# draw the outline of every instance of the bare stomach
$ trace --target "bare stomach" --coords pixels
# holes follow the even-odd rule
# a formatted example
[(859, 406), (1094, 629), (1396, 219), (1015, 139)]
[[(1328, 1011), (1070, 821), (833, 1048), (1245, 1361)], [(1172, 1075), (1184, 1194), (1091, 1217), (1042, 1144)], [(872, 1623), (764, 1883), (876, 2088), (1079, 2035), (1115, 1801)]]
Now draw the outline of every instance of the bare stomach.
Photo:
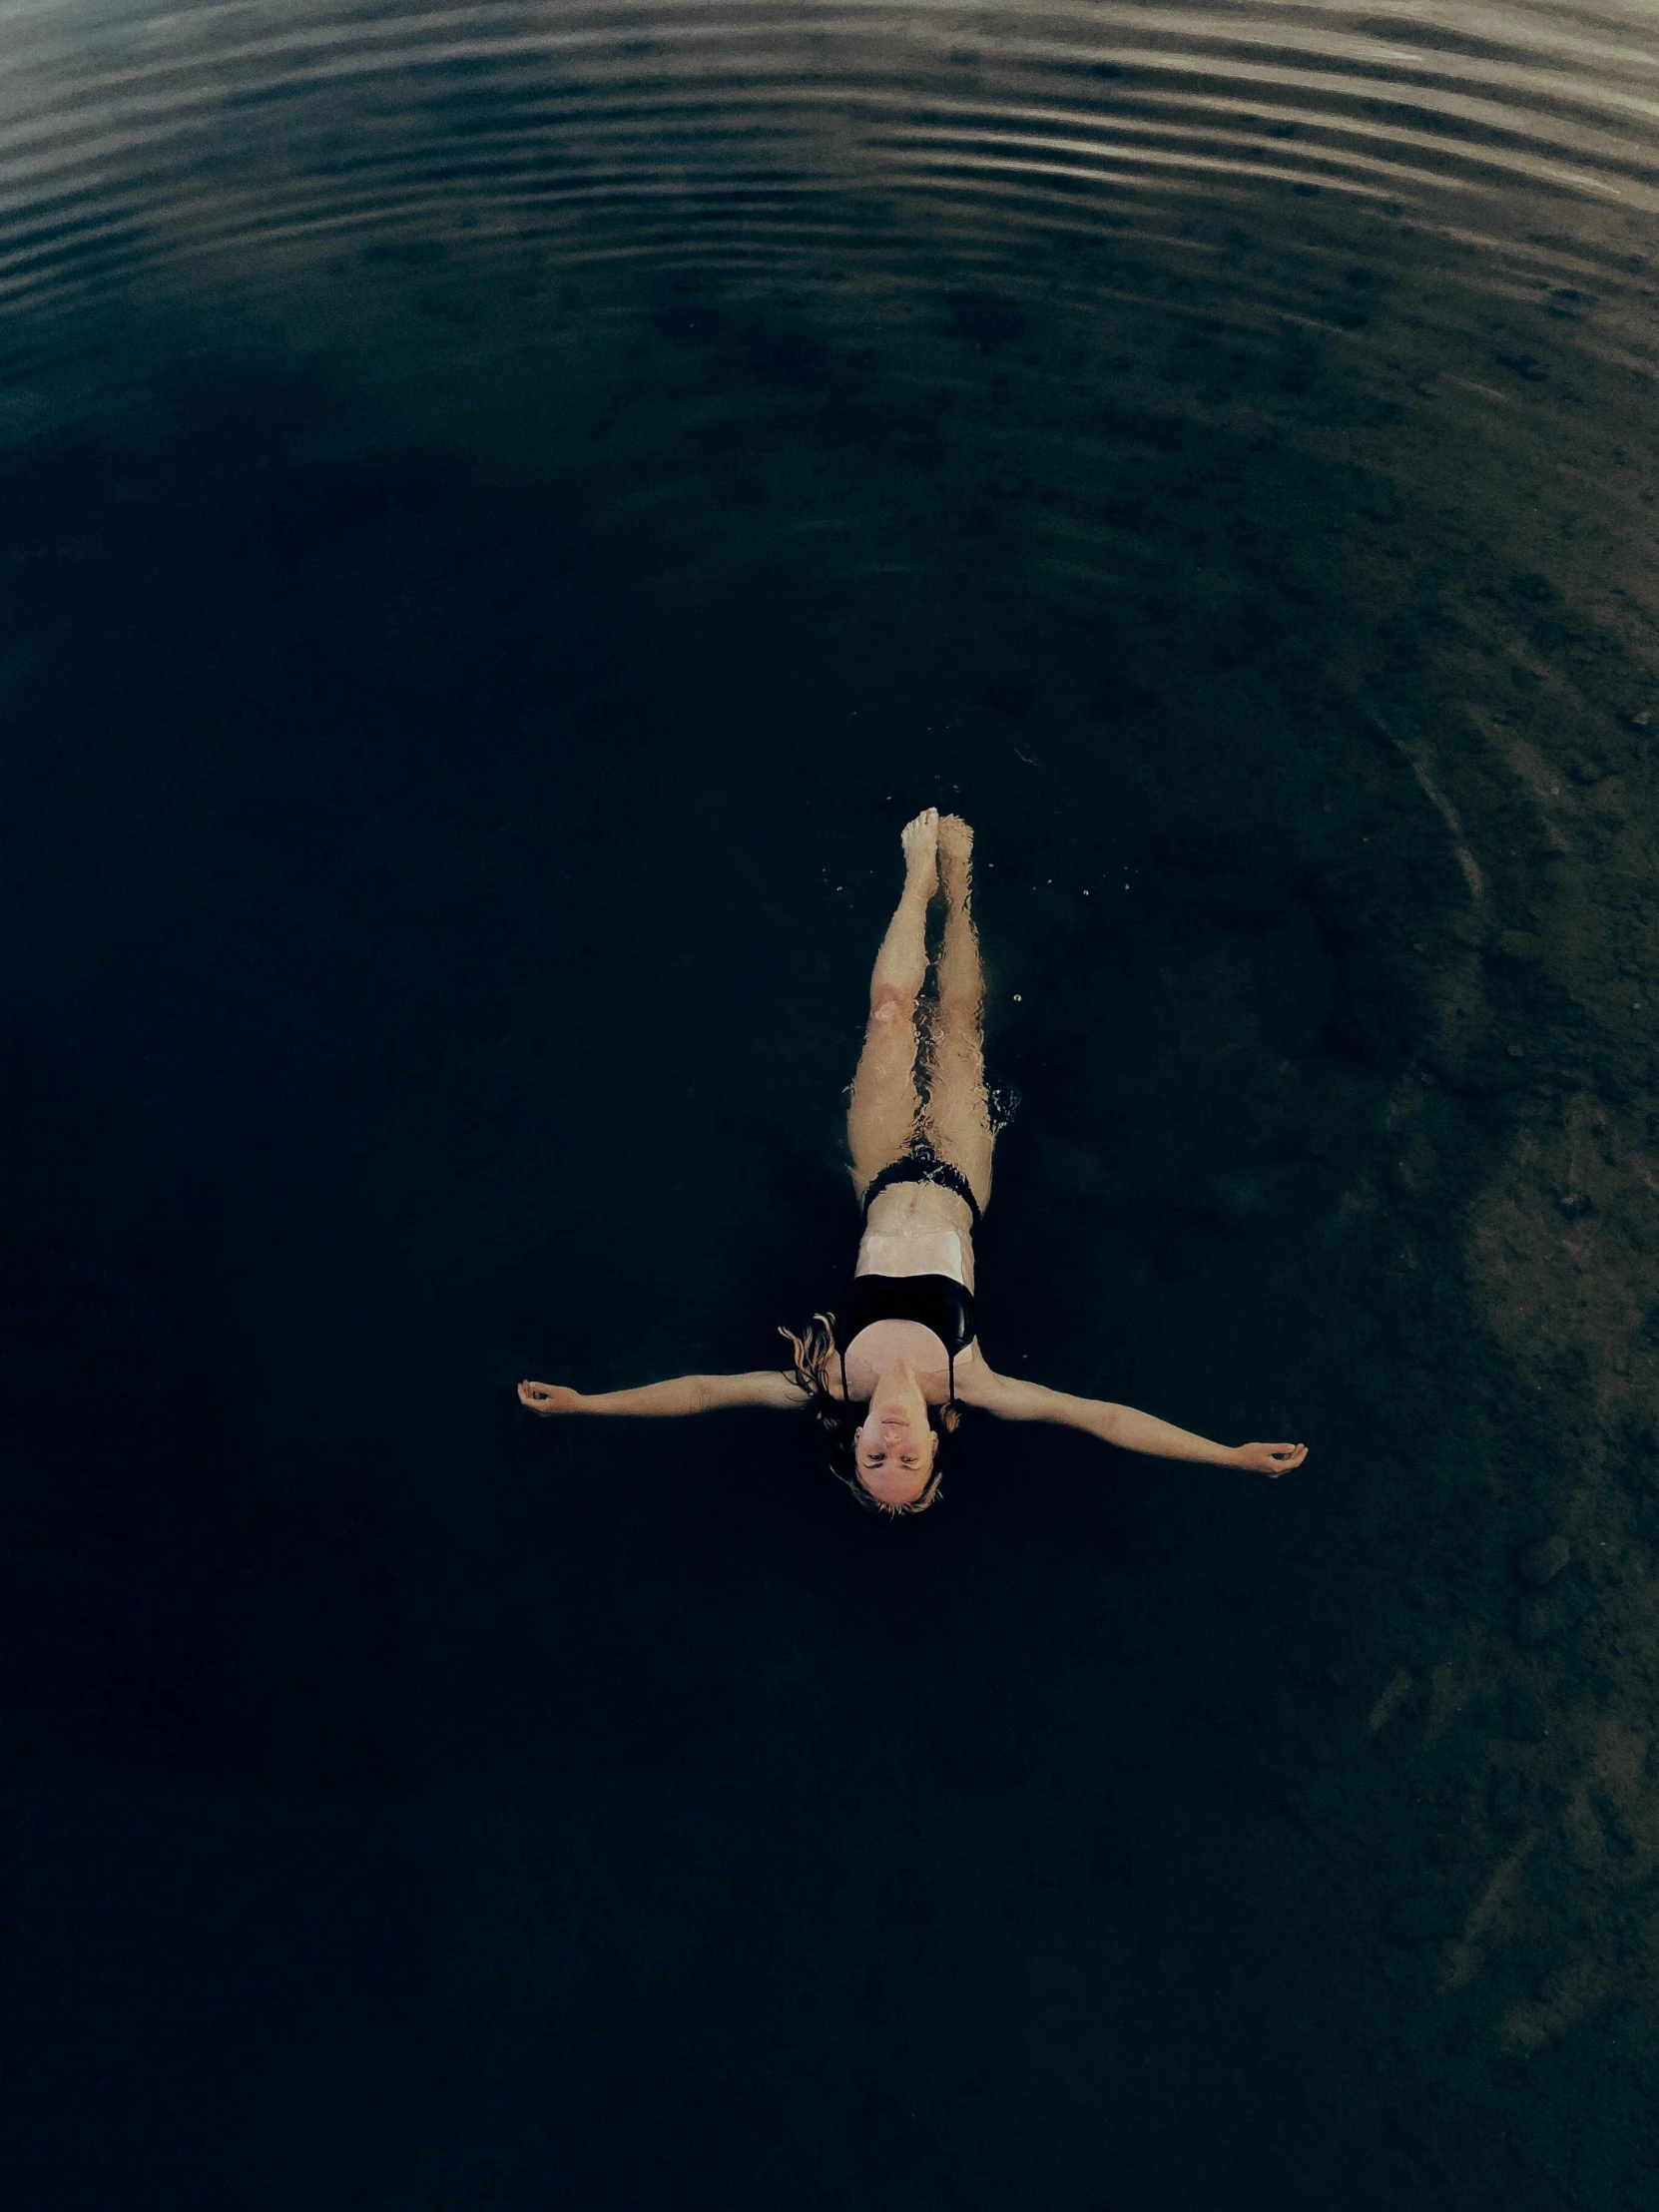
[[(944, 1273), (960, 1281), (971, 1292), (975, 1286), (970, 1211), (959, 1195), (936, 1185), (912, 1183), (893, 1186), (878, 1195), (869, 1214), (854, 1273), (877, 1272), (885, 1274)], [(880, 1264), (866, 1269), (863, 1262), (867, 1248)], [(953, 1251), (957, 1265), (948, 1264)]]

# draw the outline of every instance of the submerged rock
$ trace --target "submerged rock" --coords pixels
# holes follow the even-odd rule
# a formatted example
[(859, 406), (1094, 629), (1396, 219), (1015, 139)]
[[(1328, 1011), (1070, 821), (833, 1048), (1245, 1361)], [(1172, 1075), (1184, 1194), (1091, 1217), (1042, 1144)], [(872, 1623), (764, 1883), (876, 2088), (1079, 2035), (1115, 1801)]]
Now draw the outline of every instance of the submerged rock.
[(1414, 1678), (1408, 1670), (1400, 1667), (1392, 1676), (1377, 1698), (1368, 1717), (1367, 1734), (1374, 1737), (1404, 1708), (1414, 1687)]
[(1571, 1548), (1565, 1536), (1556, 1533), (1530, 1546), (1520, 1554), (1516, 1565), (1521, 1578), (1535, 1588), (1542, 1588), (1554, 1580), (1571, 1561)]

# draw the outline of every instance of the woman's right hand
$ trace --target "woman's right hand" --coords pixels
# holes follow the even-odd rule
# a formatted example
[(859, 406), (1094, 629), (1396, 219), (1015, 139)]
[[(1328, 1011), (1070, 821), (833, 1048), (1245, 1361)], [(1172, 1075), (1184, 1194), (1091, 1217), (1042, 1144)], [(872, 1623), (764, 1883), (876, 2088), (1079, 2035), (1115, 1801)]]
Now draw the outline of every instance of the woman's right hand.
[(1233, 1456), (1236, 1464), (1272, 1478), (1277, 1477), (1301, 1465), (1307, 1456), (1307, 1443), (1252, 1442), (1236, 1447)]
[(576, 1410), (581, 1401), (581, 1393), (571, 1386), (524, 1381), (518, 1386), (519, 1401), (533, 1411), (543, 1416)]

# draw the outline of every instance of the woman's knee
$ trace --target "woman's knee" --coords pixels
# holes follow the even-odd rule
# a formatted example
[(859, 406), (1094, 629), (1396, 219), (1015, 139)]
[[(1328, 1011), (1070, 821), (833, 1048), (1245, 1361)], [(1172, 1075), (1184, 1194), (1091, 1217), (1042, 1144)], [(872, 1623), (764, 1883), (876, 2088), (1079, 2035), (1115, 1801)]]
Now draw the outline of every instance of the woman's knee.
[(917, 993), (889, 983), (872, 986), (870, 1001), (869, 1022), (886, 1032), (908, 1023), (913, 1024)]

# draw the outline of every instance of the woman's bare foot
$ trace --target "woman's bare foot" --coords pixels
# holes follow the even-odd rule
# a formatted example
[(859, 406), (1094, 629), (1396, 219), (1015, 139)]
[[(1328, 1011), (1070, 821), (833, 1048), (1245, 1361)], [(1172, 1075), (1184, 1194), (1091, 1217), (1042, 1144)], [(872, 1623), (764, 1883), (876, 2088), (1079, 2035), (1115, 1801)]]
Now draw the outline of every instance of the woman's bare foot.
[(921, 812), (906, 825), (901, 833), (901, 844), (906, 860), (907, 888), (925, 886), (930, 896), (938, 881), (938, 851), (940, 821), (936, 809), (929, 808)]
[(961, 817), (946, 814), (937, 820), (938, 866), (941, 885), (947, 898), (957, 902), (966, 895), (973, 842), (973, 830)]

